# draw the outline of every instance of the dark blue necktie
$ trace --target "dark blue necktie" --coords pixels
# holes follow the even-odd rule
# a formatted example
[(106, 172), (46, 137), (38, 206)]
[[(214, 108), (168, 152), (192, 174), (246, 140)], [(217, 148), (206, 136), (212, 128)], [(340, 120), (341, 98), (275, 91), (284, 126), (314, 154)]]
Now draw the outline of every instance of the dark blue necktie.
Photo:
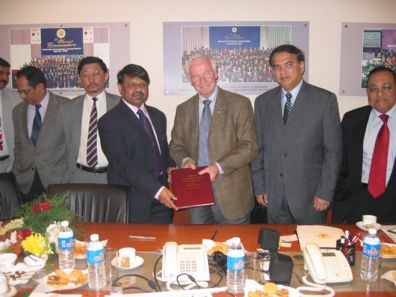
[(288, 92), (287, 94), (286, 92), (286, 100), (284, 108), (283, 119), (285, 125), (288, 119), (288, 116), (292, 109), (292, 101), (291, 103), (292, 94)]
[(152, 146), (152, 148), (154, 152), (152, 161), (153, 167), (154, 172), (153, 173), (155, 177), (159, 177), (161, 174), (163, 170), (158, 146), (152, 127), (149, 120), (148, 119), (144, 114), (144, 113), (140, 108), (137, 113), (139, 117), (139, 120), (143, 126)]
[(36, 145), (37, 141), (38, 141), (39, 135), (42, 125), (42, 119), (39, 110), (42, 107), (40, 106), (42, 105), (39, 104), (35, 105), (36, 112), (35, 113), (35, 117), (33, 121), (32, 131), (31, 135), (31, 139), (34, 145)]

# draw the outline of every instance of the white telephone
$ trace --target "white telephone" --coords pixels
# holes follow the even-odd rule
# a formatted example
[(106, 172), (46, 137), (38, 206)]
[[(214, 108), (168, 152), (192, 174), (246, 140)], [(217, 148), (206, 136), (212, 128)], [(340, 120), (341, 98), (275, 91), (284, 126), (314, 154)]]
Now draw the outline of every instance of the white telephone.
[(353, 280), (352, 272), (349, 264), (347, 260), (341, 251), (332, 249), (326, 249), (320, 250), (317, 244), (313, 243), (307, 243), (303, 250), (303, 254), (305, 262), (304, 265), (304, 269), (309, 271), (309, 273), (313, 281), (318, 284), (335, 283), (349, 282)]
[[(162, 280), (167, 281), (175, 281), (177, 276), (180, 274), (185, 273), (192, 275), (197, 281), (210, 281), (208, 258), (205, 248), (199, 244), (189, 244), (179, 245), (175, 242), (166, 242), (163, 249), (162, 272)], [(180, 281), (190, 281), (186, 275), (180, 277)]]

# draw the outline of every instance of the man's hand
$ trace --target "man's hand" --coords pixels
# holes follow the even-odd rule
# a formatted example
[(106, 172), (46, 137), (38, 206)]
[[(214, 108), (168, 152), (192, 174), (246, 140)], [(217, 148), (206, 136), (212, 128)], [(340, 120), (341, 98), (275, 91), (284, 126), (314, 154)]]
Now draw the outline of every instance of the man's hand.
[(266, 194), (262, 195), (256, 195), (256, 199), (259, 204), (265, 207), (267, 207), (268, 203), (268, 195)]
[(177, 199), (175, 196), (168, 188), (164, 187), (160, 192), (158, 200), (164, 205), (169, 208), (173, 208), (174, 210), (178, 210), (178, 208), (174, 203), (175, 199), (176, 201)]
[(321, 212), (325, 210), (329, 207), (330, 203), (329, 201), (322, 199), (316, 196), (314, 198), (313, 206), (316, 211)]
[(171, 174), (170, 174), (172, 170), (178, 169), (175, 167), (168, 167), (167, 169), (168, 179), (168, 183), (171, 184), (172, 182), (171, 178)]
[(217, 176), (219, 172), (218, 168), (216, 164), (213, 164), (209, 166), (202, 170), (197, 174), (201, 175), (207, 173), (209, 173), (211, 181), (214, 182), (215, 182)]
[(194, 160), (190, 159), (188, 159), (185, 163), (183, 167), (184, 168), (189, 168), (193, 170), (197, 169), (196, 168), (196, 166)]

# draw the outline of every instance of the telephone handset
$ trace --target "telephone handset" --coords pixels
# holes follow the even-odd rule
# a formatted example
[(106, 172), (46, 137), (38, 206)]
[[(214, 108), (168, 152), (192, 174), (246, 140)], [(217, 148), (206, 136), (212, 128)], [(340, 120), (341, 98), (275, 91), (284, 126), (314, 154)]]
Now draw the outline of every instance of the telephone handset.
[[(208, 258), (205, 248), (199, 244), (187, 244), (179, 245), (175, 242), (166, 242), (163, 249), (162, 272), (162, 279), (165, 281), (175, 281), (178, 275), (184, 273), (192, 275), (197, 281), (210, 281)], [(180, 281), (190, 281), (186, 275), (180, 277)]]
[(305, 269), (308, 269), (310, 275), (313, 281), (318, 284), (335, 283), (339, 283), (352, 281), (353, 277), (351, 269), (349, 264), (347, 260), (341, 251), (337, 250), (329, 249), (320, 250), (318, 246), (314, 243), (307, 243), (303, 250), (303, 254), (305, 262)]

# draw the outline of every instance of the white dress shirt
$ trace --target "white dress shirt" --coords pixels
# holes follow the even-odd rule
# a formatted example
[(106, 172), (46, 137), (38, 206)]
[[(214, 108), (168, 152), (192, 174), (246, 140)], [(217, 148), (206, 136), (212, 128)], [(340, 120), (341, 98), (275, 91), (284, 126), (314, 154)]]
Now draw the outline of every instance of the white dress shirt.
[[(36, 108), (35, 105), (30, 104), (29, 103), (28, 108), (27, 124), (28, 134), (30, 138), (31, 136), (33, 125), (34, 120), (36, 112)], [(46, 110), (48, 106), (49, 98), (49, 94), (47, 90), (46, 94), (40, 103), (39, 103), (41, 106), (39, 110), (41, 116), (42, 122), (43, 125), (44, 123)]]
[(0, 132), (2, 136), (1, 136), (3, 148), (4, 149), (0, 150), (0, 157), (4, 157), (9, 155), (8, 149), (6, 136), (5, 133), (3, 126), (4, 126), (3, 115), (3, 111), (2, 104), (3, 106), (2, 94), (2, 90), (0, 90)]

